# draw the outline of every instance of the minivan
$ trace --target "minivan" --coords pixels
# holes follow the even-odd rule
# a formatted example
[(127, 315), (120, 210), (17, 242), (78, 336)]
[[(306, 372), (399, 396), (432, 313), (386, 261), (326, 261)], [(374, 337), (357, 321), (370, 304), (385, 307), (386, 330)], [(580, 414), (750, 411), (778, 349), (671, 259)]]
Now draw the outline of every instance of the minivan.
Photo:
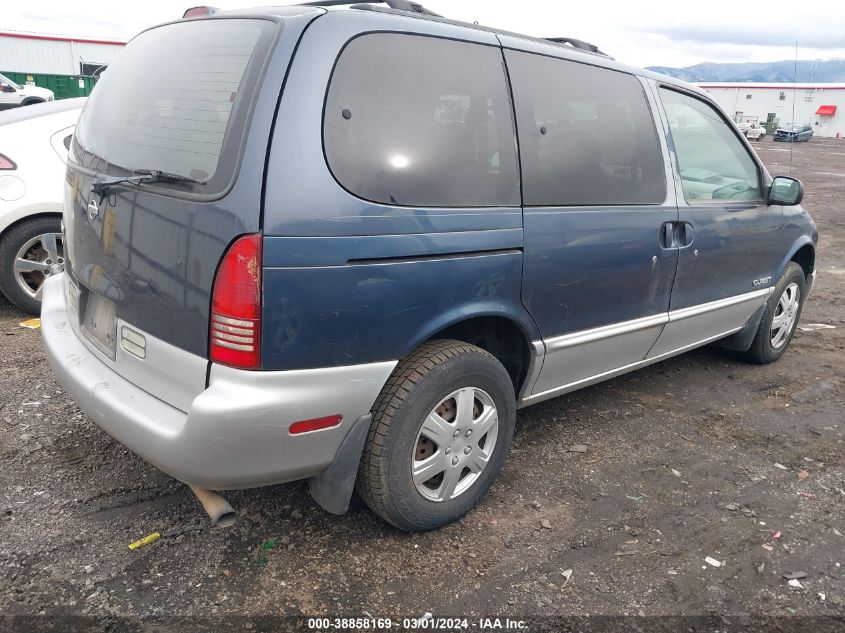
[(308, 479), (312, 497), (329, 512), (345, 513), (354, 489), (377, 515), (403, 530), (434, 529), (462, 516), (485, 494), (506, 460), (517, 410), (716, 341), (759, 364), (784, 355), (815, 277), (816, 226), (800, 205), (804, 186), (792, 177), (771, 177), (745, 138), (705, 92), (675, 79), (621, 65), (591, 45), (571, 39), (542, 40), (441, 18), (405, 0), (340, 7), (332, 0), (308, 5), (220, 12), (199, 6), (184, 19), (145, 30), (129, 43), (86, 103), (70, 148), (64, 200), (66, 271), (45, 283), (41, 325), (51, 365), (64, 388), (100, 427), (143, 458), (202, 493)]

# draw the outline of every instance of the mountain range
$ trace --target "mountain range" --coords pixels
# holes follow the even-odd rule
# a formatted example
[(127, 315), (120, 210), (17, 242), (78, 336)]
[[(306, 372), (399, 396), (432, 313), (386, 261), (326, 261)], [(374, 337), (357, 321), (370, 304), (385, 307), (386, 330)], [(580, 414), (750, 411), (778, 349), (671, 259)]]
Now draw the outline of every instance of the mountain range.
[(647, 69), (687, 81), (696, 83), (707, 82), (759, 82), (790, 83), (794, 80), (800, 83), (845, 83), (845, 59), (833, 59), (829, 60), (798, 60), (796, 76), (794, 60), (753, 63), (718, 63), (706, 62), (682, 68), (659, 66), (652, 66)]

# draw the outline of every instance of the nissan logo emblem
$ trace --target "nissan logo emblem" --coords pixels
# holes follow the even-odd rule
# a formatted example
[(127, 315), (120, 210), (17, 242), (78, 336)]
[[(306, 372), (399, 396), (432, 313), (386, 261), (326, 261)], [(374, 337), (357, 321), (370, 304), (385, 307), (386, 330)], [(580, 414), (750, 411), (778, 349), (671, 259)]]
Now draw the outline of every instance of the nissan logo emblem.
[(88, 203), (87, 208), (87, 214), (90, 220), (94, 220), (98, 216), (99, 212), (99, 205), (95, 199), (91, 199)]

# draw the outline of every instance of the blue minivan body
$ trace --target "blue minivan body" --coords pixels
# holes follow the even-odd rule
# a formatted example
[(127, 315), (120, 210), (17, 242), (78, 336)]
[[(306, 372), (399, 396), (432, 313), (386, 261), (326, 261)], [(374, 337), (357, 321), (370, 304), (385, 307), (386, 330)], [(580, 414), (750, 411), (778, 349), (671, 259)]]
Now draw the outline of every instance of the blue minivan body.
[[(703, 91), (673, 79), (625, 66), (597, 53), (403, 10), (362, 5), (347, 10), (305, 6), (216, 13), (157, 27), (139, 35), (105, 76), (84, 110), (69, 157), (64, 218), (68, 270), (45, 286), (42, 327), (50, 361), (60, 381), (86, 412), (111, 435), (174, 477), (200, 488), (231, 489), (309, 478), (313, 496), (333, 513), (345, 511), (357, 478), (368, 503), (388, 521), (410, 530), (437, 526), (464, 513), (492, 481), (494, 462), (506, 453), (514, 410), (718, 340), (765, 363), (784, 353), (813, 280), (817, 229), (799, 203), (803, 187), (790, 179), (773, 180), (750, 146)], [(461, 389), (435, 394), (417, 419), (402, 409), (419, 388), (400, 385), (477, 352), (479, 384), (468, 413), (454, 413), (455, 443), (425, 434), (425, 418), (442, 422), (461, 401)], [(451, 470), (408, 484), (413, 500), (389, 501), (406, 466), (393, 465), (379, 434), (401, 412), (401, 426), (418, 428), (408, 475), (437, 457), (486, 455), (484, 464), (459, 461), (449, 495), (440, 495)], [(476, 441), (463, 434), (462, 414), (474, 425), (488, 409), (498, 421)], [(144, 72), (164, 73), (156, 95), (141, 94), (131, 79)], [(512, 393), (500, 394), (495, 379), (500, 369)]]

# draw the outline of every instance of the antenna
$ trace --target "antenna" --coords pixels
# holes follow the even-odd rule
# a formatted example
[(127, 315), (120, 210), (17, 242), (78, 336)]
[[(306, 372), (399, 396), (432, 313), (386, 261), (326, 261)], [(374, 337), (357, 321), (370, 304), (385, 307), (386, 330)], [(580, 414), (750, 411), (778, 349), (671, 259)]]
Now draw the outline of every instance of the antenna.
[[(796, 39), (795, 46), (794, 75), (793, 78), (793, 92), (791, 125), (795, 127), (795, 106), (797, 85), (797, 74), (798, 52), (798, 42)], [(797, 139), (797, 131), (794, 137), (790, 137), (790, 154), (789, 175), (792, 176), (793, 156), (793, 151), (796, 139)]]

